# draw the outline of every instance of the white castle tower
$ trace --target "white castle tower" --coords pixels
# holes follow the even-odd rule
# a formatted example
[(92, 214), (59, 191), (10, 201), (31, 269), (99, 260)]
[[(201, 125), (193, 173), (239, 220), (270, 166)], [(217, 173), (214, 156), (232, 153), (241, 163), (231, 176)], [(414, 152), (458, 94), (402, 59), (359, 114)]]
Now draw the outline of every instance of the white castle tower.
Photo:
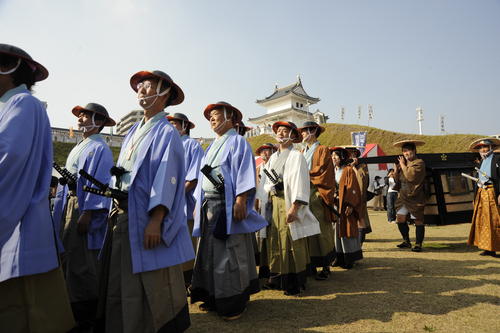
[(279, 121), (289, 121), (294, 122), (299, 128), (305, 120), (312, 120), (318, 123), (324, 123), (328, 120), (328, 116), (318, 110), (314, 112), (310, 112), (310, 106), (320, 101), (321, 99), (309, 96), (303, 88), (300, 76), (297, 76), (297, 82), (279, 89), (277, 84), (273, 93), (269, 96), (255, 102), (267, 109), (266, 114), (255, 118), (248, 118), (251, 123), (257, 125), (252, 132), (253, 135), (268, 134), (272, 133), (271, 127), (274, 122)]

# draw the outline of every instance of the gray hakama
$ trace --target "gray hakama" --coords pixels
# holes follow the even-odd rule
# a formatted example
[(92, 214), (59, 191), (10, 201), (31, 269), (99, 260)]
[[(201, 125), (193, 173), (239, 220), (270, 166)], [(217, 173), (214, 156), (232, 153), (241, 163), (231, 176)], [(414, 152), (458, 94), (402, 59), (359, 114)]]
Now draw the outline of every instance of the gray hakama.
[[(269, 260), (268, 253), (268, 239), (270, 233), (271, 227), (270, 227), (272, 219), (272, 202), (268, 202), (264, 204), (264, 218), (268, 221), (269, 225), (262, 230), (258, 232), (259, 236), (258, 238), (259, 258), (259, 278), (269, 278), (270, 276)], [(260, 237), (261, 232), (266, 237)]]
[(334, 223), (335, 245), (336, 255), (335, 266), (339, 266), (343, 267), (352, 265), (354, 262), (363, 258), (362, 249), (361, 251), (360, 241), (358, 237), (339, 237), (339, 232), (338, 228), (340, 221), (336, 222), (338, 223)]
[(112, 219), (113, 225), (112, 244), (106, 298), (105, 332), (127, 332), (131, 333), (144, 332), (181, 332), (187, 329), (190, 324), (186, 293), (183, 276), (182, 265), (178, 265), (161, 269), (133, 274), (128, 225), (128, 216), (126, 212), (120, 210)]
[(216, 225), (221, 218), (225, 218), (226, 211), (224, 197), (217, 194), (205, 193), (205, 198), (201, 210), (201, 236), (199, 240), (193, 275), (191, 295), (191, 304), (202, 300), (208, 308), (215, 311), (222, 316), (232, 316), (240, 313), (245, 309), (251, 295), (260, 291), (259, 283), (257, 274), (251, 233), (227, 235), (227, 239), (219, 239), (214, 237), (214, 230)]
[(90, 325), (95, 318), (95, 314), (98, 296), (98, 283), (97, 262), (98, 250), (92, 250), (88, 248), (87, 234), (80, 234), (77, 230), (77, 222), (80, 215), (78, 207), (78, 200), (76, 196), (69, 196), (66, 208), (65, 220), (62, 240), (65, 251), (63, 255), (63, 269), (69, 296), (75, 318), (79, 324)]

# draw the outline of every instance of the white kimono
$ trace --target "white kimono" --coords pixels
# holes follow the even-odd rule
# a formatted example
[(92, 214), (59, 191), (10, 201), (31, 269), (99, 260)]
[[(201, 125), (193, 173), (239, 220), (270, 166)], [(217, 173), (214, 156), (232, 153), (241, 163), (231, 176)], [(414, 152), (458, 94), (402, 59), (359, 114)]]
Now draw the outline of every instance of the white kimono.
[[(303, 155), (292, 147), (284, 166), (283, 177), (285, 204), (287, 212), (293, 203), (297, 201), (309, 203), (310, 191), (310, 186), (309, 169), (306, 161)], [(291, 236), (294, 241), (303, 238), (318, 234), (320, 234), (320, 227), (318, 221), (310, 210), (308, 205), (301, 205), (298, 211), (298, 220), (288, 224), (290, 230)], [(274, 185), (268, 177), (262, 177), (260, 185), (262, 190), (266, 192), (267, 194), (273, 190)], [(278, 152), (275, 152), (270, 158), (269, 162), (264, 167), (269, 171), (274, 162), (278, 157)], [(266, 194), (265, 198), (266, 202), (268, 197)], [(258, 199), (264, 199), (264, 195)]]

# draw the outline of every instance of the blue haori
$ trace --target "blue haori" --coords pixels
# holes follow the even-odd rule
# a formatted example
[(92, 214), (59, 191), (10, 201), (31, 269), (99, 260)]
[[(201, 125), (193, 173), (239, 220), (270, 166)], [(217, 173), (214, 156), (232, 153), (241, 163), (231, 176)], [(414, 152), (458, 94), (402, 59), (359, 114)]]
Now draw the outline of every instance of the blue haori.
[[(201, 161), (203, 158), (204, 152), (201, 146), (197, 140), (191, 138), (187, 135), (184, 135), (181, 137), (185, 153), (186, 181), (192, 181), (197, 180), (200, 168)], [(193, 220), (193, 213), (195, 206), (194, 189), (186, 193), (186, 206), (187, 220)]]
[(58, 258), (56, 247), (55, 233), (51, 217), (48, 196), (51, 178), (52, 160), (52, 142), (50, 124), (46, 111), (41, 102), (31, 95), (24, 84), (5, 93), (0, 99), (0, 208), (0, 276), (0, 282), (17, 277), (47, 272), (54, 269), (58, 266)]
[[(255, 162), (250, 145), (243, 137), (234, 132), (230, 134), (221, 150), (219, 161), (222, 161), (219, 169), (224, 179), (225, 191), (224, 196), (225, 200), (227, 231), (228, 235), (235, 234), (255, 232), (263, 228), (268, 225), (267, 221), (255, 211), (253, 206), (255, 201)], [(233, 208), (235, 197), (248, 191), (247, 210), (248, 214), (246, 218), (233, 224)], [(202, 188), (204, 177), (200, 171), (198, 178), (198, 184), (194, 194), (196, 201), (196, 205), (195, 212), (200, 212), (204, 197), (204, 192)], [(201, 227), (200, 214), (195, 214), (195, 220), (193, 236), (197, 237), (201, 237)], [(204, 159), (201, 164), (203, 166), (212, 146), (208, 146)]]
[[(185, 178), (184, 151), (179, 134), (162, 114), (143, 138), (136, 152), (132, 168), (129, 172), (130, 182), (128, 200), (129, 234), (131, 250), (133, 274), (181, 264), (194, 258), (194, 252), (187, 226), (184, 189)], [(163, 205), (169, 210), (163, 221), (162, 234), (162, 241), (158, 247), (148, 250), (144, 249), (144, 231), (149, 221), (149, 212), (158, 205)], [(136, 123), (126, 136), (122, 147), (127, 147), (140, 123)], [(124, 160), (128, 153), (127, 149), (121, 149), (119, 160)], [(115, 181), (114, 176), (112, 180), (113, 187)]]

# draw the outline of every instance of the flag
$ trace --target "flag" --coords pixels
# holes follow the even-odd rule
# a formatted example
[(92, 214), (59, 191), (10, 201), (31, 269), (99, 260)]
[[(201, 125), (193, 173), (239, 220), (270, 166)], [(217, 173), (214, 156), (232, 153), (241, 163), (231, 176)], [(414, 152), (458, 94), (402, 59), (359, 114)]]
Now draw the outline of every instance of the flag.
[(367, 132), (365, 131), (361, 131), (363, 132), (351, 132), (351, 139), (352, 145), (357, 146), (361, 153), (361, 156), (364, 152), (367, 140)]

